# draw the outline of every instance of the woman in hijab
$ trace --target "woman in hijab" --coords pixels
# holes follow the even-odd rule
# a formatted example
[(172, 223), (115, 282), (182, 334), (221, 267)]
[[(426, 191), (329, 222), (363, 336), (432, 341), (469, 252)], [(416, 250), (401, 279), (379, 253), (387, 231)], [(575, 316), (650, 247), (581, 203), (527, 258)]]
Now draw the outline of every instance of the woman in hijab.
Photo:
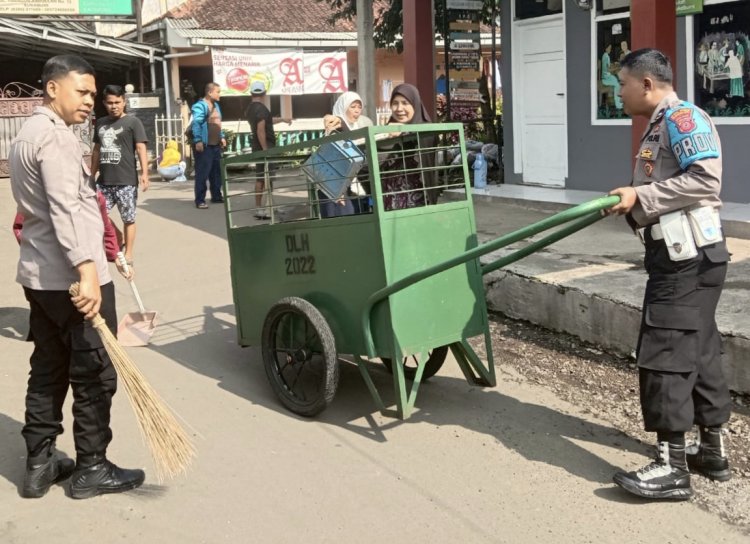
[(342, 94), (335, 103), (332, 110), (332, 115), (326, 115), (324, 118), (324, 127), (327, 135), (337, 131), (346, 132), (360, 128), (372, 126), (373, 122), (366, 116), (362, 115), (363, 107), (363, 102), (360, 96), (354, 92), (349, 91)]
[[(424, 136), (417, 134), (415, 141), (396, 145), (390, 156), (381, 166), (381, 177), (384, 196), (384, 206), (386, 210), (402, 209), (423, 206), (427, 203), (435, 203), (437, 199), (436, 190), (427, 190), (435, 187), (436, 181), (434, 169), (435, 160), (434, 151), (425, 151), (421, 149), (434, 147), (434, 136)], [(396, 86), (392, 93), (390, 104), (392, 114), (388, 122), (389, 125), (400, 124), (405, 125), (430, 123), (431, 119), (422, 102), (417, 88), (407, 83)], [(392, 136), (398, 136), (402, 133), (393, 133)], [(408, 172), (417, 169), (421, 171)]]
[[(374, 125), (367, 116), (362, 115), (363, 103), (361, 96), (354, 92), (344, 92), (336, 101), (332, 110), (332, 115), (325, 115), (324, 120), (325, 136), (329, 135), (335, 132), (347, 132)], [(356, 177), (347, 193), (347, 198), (336, 201), (329, 200), (322, 192), (318, 193), (321, 210), (321, 216), (325, 218), (369, 212), (369, 183), (359, 181)]]

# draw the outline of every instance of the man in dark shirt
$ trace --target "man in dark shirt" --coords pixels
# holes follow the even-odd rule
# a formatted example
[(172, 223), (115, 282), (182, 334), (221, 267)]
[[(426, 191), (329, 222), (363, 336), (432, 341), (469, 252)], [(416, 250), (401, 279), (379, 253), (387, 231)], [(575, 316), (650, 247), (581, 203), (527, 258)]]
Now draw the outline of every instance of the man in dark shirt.
[[(135, 236), (136, 236), (135, 216), (139, 180), (142, 191), (146, 191), (149, 187), (148, 162), (146, 149), (147, 137), (143, 125), (139, 119), (125, 114), (125, 94), (123, 88), (117, 85), (107, 85), (103, 92), (103, 100), (108, 116), (97, 120), (94, 136), (95, 145), (92, 154), (92, 177), (99, 173), (98, 187), (105, 197), (108, 210), (117, 205), (123, 224), (125, 246), (124, 253), (126, 260), (132, 266)], [(141, 173), (139, 177), (136, 165), (136, 153), (141, 167)]]
[[(251, 86), (252, 101), (246, 111), (246, 117), (253, 135), (252, 148), (253, 152), (265, 150), (275, 147), (276, 143), (272, 114), (263, 101), (267, 91), (262, 81), (254, 81)], [(256, 182), (255, 187), (256, 219), (270, 219), (269, 214), (262, 206), (262, 198), (265, 187), (265, 179), (267, 170), (265, 161), (256, 165)]]

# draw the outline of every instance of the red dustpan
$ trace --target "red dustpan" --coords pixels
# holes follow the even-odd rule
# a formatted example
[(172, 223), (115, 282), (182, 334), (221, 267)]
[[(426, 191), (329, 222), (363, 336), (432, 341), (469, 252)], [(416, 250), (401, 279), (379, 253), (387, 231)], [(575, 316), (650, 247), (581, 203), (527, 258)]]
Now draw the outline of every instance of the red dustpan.
[[(153, 311), (146, 311), (134, 281), (130, 278), (129, 283), (139, 308), (139, 312), (133, 312), (126, 314), (120, 322), (118, 326), (117, 338), (120, 345), (129, 347), (144, 346), (148, 344), (155, 330), (155, 323), (157, 312)], [(128, 269), (123, 253), (119, 253), (118, 258), (122, 264), (123, 268), (127, 273)]]

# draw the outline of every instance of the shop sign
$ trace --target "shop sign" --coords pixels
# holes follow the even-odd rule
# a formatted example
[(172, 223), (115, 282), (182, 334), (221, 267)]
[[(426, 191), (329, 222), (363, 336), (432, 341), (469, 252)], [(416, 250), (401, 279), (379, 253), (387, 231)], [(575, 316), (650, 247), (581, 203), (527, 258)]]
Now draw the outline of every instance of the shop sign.
[(482, 10), (484, 4), (483, 0), (447, 0), (447, 9), (452, 10), (473, 10), (478, 11)]
[(25, 0), (21, 1), (3, 0), (0, 4), (0, 15), (21, 16), (54, 15), (104, 15), (111, 16), (120, 15), (133, 16), (132, 0)]
[(251, 84), (255, 81), (263, 82), (269, 95), (296, 95), (320, 93), (340, 93), (348, 90), (347, 57), (345, 51), (325, 52), (304, 52), (300, 50), (269, 50), (257, 51), (249, 50), (241, 51), (212, 48), (212, 57), (214, 80), (221, 85), (223, 96), (249, 96)]
[(701, 13), (703, 12), (703, 0), (676, 0), (676, 12), (677, 16), (682, 16)]

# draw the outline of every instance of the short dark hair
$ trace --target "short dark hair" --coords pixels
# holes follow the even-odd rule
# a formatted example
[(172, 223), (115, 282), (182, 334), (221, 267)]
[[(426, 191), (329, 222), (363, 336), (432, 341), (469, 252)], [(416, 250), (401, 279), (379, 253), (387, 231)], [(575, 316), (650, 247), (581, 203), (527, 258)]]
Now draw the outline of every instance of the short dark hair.
[(204, 91), (204, 95), (206, 95), (212, 90), (216, 87), (220, 87), (219, 83), (214, 82), (210, 82), (205, 85)]
[(625, 68), (630, 72), (645, 76), (649, 76), (659, 82), (669, 84), (673, 84), (673, 73), (671, 64), (667, 56), (657, 49), (651, 48), (644, 48), (631, 52), (623, 58), (620, 64), (621, 68)]
[(81, 74), (96, 76), (95, 70), (88, 62), (78, 55), (67, 54), (56, 56), (48, 59), (44, 65), (41, 76), (43, 88), (46, 89), (48, 81), (56, 80), (66, 76), (71, 72), (75, 72)]
[(123, 87), (119, 85), (110, 84), (105, 86), (102, 92), (103, 97), (108, 95), (120, 97), (125, 97), (125, 92)]

